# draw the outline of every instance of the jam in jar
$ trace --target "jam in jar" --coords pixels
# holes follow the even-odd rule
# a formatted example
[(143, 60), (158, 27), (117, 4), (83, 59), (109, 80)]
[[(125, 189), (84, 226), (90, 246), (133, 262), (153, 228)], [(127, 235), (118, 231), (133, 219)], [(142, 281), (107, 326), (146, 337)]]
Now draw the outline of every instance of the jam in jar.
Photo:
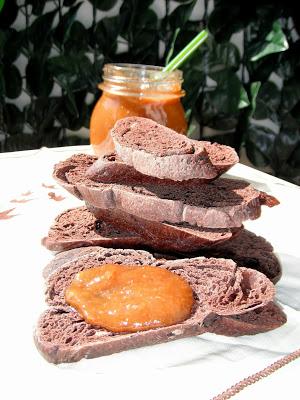
[(177, 70), (167, 73), (162, 72), (163, 67), (134, 64), (105, 64), (103, 71), (103, 82), (98, 86), (102, 90), (102, 94), (95, 107), (92, 114), (90, 124), (90, 141), (97, 155), (107, 154), (113, 151), (114, 147), (109, 132), (118, 119), (130, 116), (136, 116), (149, 118), (180, 133), (185, 134), (187, 129), (187, 125), (181, 100), (185, 93), (181, 87), (183, 80), (181, 71)]

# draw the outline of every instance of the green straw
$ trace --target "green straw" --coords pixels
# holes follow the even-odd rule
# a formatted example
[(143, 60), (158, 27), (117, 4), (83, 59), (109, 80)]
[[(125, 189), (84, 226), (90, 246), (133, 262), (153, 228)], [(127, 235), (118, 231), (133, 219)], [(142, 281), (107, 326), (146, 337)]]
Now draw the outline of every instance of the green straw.
[(183, 64), (188, 57), (206, 40), (208, 36), (208, 32), (205, 30), (203, 30), (173, 59), (165, 66), (162, 72), (170, 72), (176, 69)]

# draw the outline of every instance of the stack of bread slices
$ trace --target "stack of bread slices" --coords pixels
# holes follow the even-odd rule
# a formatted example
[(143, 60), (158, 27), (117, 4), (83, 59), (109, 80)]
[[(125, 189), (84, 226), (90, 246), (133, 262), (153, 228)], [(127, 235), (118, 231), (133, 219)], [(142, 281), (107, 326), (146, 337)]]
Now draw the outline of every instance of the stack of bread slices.
[[(275, 198), (255, 189), (245, 181), (219, 177), (239, 161), (234, 150), (227, 146), (192, 140), (146, 118), (128, 117), (117, 122), (111, 133), (115, 146), (115, 153), (99, 158), (83, 154), (75, 155), (55, 166), (54, 177), (68, 191), (85, 202), (85, 206), (66, 211), (57, 217), (43, 243), (48, 249), (60, 252), (45, 270), (47, 286), (47, 301), (50, 307), (40, 318), (35, 334), (36, 346), (49, 361), (58, 363), (76, 361), (84, 357), (94, 357), (140, 346), (167, 341), (207, 332), (229, 335), (252, 334), (272, 329), (285, 323), (285, 316), (274, 302), (274, 284), (280, 279), (281, 269), (271, 245), (264, 239), (244, 229), (243, 221), (260, 217), (262, 205), (273, 206), (279, 203)], [(177, 325), (131, 334), (117, 334), (88, 324), (65, 302), (64, 291), (78, 271), (107, 263), (138, 265), (152, 265), (170, 270), (186, 279), (194, 291), (196, 305), (190, 318)]]

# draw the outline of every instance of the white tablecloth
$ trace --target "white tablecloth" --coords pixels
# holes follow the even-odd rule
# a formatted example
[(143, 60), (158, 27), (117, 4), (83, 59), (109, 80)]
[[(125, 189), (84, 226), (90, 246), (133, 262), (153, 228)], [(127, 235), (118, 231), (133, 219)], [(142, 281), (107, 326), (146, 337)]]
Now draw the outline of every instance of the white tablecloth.
[[(230, 175), (241, 177), (252, 182), (254, 186), (276, 196), (282, 204), (272, 209), (264, 208), (260, 219), (245, 224), (247, 228), (264, 237), (272, 243), (283, 267), (283, 276), (277, 286), (277, 299), (287, 313), (288, 321), (283, 327), (268, 333), (237, 338), (231, 338), (207, 334), (201, 336), (125, 352), (92, 360), (83, 360), (77, 363), (57, 366), (47, 363), (36, 350), (32, 338), (33, 329), (40, 312), (47, 308), (44, 303), (42, 269), (53, 255), (40, 245), (41, 237), (45, 235), (55, 216), (64, 209), (80, 205), (80, 201), (74, 198), (56, 185), (51, 176), (53, 164), (76, 152), (92, 152), (88, 146), (84, 146), (0, 154), (0, 216), (1, 249), (0, 254), (1, 276), (1, 356), (2, 372), (0, 391), (1, 398), (10, 399), (28, 398), (33, 399), (82, 399), (88, 396), (133, 399), (186, 399), (191, 396), (198, 399), (210, 399), (241, 379), (265, 367), (286, 354), (300, 348), (300, 245), (298, 229), (299, 221), (300, 190), (296, 186), (239, 164), (230, 170)], [(298, 359), (266, 378), (242, 391), (235, 399), (294, 399), (299, 398), (300, 360)], [(49, 198), (49, 191), (64, 198), (57, 201)]]

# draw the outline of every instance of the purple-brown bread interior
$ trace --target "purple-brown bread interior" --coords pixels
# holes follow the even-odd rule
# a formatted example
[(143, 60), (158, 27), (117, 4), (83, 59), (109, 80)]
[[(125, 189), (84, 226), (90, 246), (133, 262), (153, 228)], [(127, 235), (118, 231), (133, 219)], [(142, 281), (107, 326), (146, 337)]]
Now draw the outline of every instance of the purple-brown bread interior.
[[(115, 213), (105, 212), (101, 214), (104, 219), (98, 219), (84, 207), (79, 207), (74, 209), (66, 210), (56, 218), (49, 231), (48, 236), (43, 239), (43, 245), (54, 251), (63, 251), (84, 246), (98, 246), (120, 248), (148, 248), (161, 253), (165, 252), (164, 257), (180, 258), (202, 256), (228, 258), (233, 260), (240, 266), (255, 269), (263, 273), (275, 284), (281, 277), (281, 266), (273, 251), (272, 245), (264, 239), (247, 230), (243, 229), (232, 234), (232, 238), (228, 240), (229, 231), (223, 230), (224, 243), (221, 241), (222, 230), (218, 233), (212, 229), (203, 230), (199, 229), (160, 223), (145, 222), (140, 219), (132, 218), (132, 225), (128, 226), (125, 218), (116, 218)], [(149, 231), (159, 223), (151, 238)], [(191, 252), (192, 247), (197, 250)], [(135, 229), (140, 233), (134, 233)], [(220, 240), (217, 244), (218, 235)], [(108, 222), (113, 221), (113, 225)]]
[(241, 226), (244, 220), (259, 218), (261, 211), (261, 205), (265, 204), (271, 207), (279, 203), (274, 197), (257, 190), (245, 181), (220, 178), (208, 184), (196, 186), (192, 184), (188, 186), (174, 188), (174, 185), (149, 184), (141, 185), (113, 184), (101, 183), (93, 181), (86, 176), (87, 169), (96, 161), (92, 156), (76, 155), (67, 160), (56, 165), (54, 171), (54, 176), (63, 187), (95, 207), (105, 209), (116, 209), (147, 220), (177, 224), (186, 223), (190, 225), (208, 228), (236, 228)]
[[(51, 308), (40, 317), (35, 333), (35, 341), (39, 350), (48, 361), (56, 363), (77, 361), (84, 357), (90, 358), (110, 354), (128, 349), (177, 339), (183, 337), (196, 335), (206, 332), (230, 333), (237, 334), (236, 327), (240, 325), (240, 332), (251, 333), (251, 320), (254, 332), (260, 331), (258, 325), (252, 322), (259, 319), (252, 313), (271, 304), (274, 297), (274, 286), (264, 275), (256, 271), (243, 268), (238, 268), (234, 262), (230, 260), (199, 257), (194, 259), (172, 260), (155, 259), (150, 253), (137, 250), (107, 249), (95, 247), (81, 255), (77, 253), (82, 249), (72, 250), (63, 255), (59, 255), (59, 261), (47, 267), (46, 277), (47, 281), (47, 301)], [(85, 323), (79, 315), (65, 303), (64, 296), (65, 289), (78, 271), (107, 263), (111, 263), (135, 265), (151, 265), (166, 269), (183, 277), (191, 286), (194, 292), (195, 300), (195, 305), (191, 315), (187, 320), (175, 325), (142, 332), (123, 334), (116, 334), (100, 328), (93, 327)], [(273, 308), (274, 319), (269, 318), (269, 323), (265, 323), (263, 328), (267, 330), (283, 324), (285, 318), (280, 318)], [(221, 320), (234, 317), (234, 323), (226, 322), (222, 331)], [(236, 316), (245, 315), (244, 319)]]

